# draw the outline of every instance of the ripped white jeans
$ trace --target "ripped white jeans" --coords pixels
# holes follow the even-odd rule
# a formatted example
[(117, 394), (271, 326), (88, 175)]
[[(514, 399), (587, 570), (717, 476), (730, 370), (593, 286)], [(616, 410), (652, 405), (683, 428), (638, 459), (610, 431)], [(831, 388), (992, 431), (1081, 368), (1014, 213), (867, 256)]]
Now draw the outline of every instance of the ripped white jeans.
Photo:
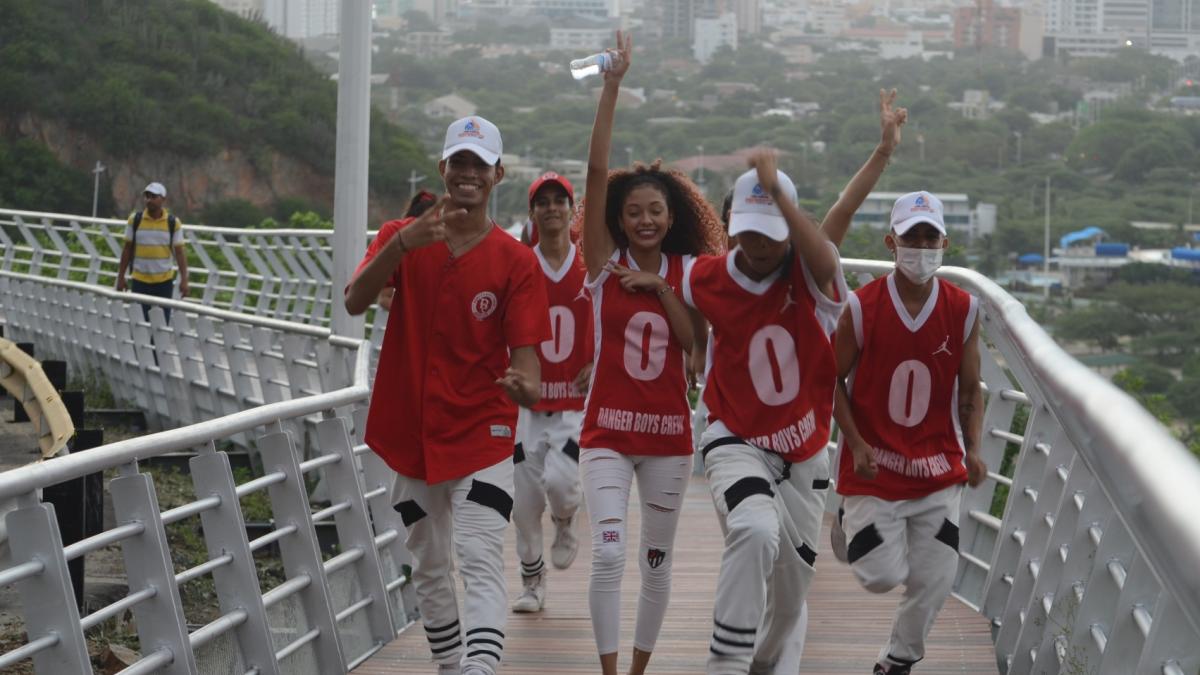
[(682, 504), (692, 469), (693, 456), (649, 456), (625, 455), (609, 449), (583, 449), (580, 456), (580, 467), (592, 534), (592, 563), (589, 590), (589, 605), (598, 654), (617, 653), (620, 633), (620, 588), (626, 561), (627, 521), (631, 483), (636, 475), (641, 505), (641, 529), (638, 553), (641, 582), (634, 636), (634, 647), (645, 652), (652, 652), (669, 602), (674, 541)]

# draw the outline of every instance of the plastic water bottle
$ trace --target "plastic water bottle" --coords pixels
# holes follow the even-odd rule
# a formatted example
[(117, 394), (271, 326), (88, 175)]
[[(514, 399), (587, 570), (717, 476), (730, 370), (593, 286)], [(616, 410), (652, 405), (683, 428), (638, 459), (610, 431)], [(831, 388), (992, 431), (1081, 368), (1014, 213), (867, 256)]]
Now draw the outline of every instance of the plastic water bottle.
[(602, 52), (584, 58), (576, 59), (570, 62), (569, 66), (573, 77), (577, 80), (606, 71), (610, 70), (612, 65), (612, 58), (610, 54)]

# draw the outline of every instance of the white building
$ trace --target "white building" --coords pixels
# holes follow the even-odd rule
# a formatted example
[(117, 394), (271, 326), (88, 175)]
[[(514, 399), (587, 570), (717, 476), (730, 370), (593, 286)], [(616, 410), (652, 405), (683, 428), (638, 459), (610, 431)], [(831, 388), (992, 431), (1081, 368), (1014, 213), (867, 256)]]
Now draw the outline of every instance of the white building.
[(715, 18), (696, 18), (694, 26), (693, 49), (693, 57), (701, 63), (708, 63), (719, 48), (727, 45), (735, 51), (737, 48), (738, 32), (737, 15), (731, 12), (727, 12)]
[(923, 34), (919, 31), (908, 31), (900, 35), (892, 36), (881, 36), (877, 39), (879, 57), (884, 60), (897, 59), (905, 59), (922, 55), (924, 51)]
[(257, 15), (263, 11), (264, 0), (212, 0), (215, 4), (224, 9), (240, 16), (247, 17)]
[(612, 44), (615, 27), (605, 22), (576, 22), (561, 26), (551, 25), (550, 32), (550, 48), (555, 49), (572, 50), (581, 54), (588, 51), (598, 51), (608, 47)]
[(262, 0), (263, 20), (282, 36), (295, 40), (330, 35), (339, 34), (340, 0)]

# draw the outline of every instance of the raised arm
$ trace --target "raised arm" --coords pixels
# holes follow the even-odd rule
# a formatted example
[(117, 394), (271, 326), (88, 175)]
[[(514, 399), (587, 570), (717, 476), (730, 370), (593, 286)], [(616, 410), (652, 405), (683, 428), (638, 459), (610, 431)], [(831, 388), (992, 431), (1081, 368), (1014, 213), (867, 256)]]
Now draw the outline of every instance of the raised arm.
[(840, 247), (849, 228), (854, 214), (872, 190), (888, 164), (891, 155), (901, 140), (901, 129), (907, 120), (907, 109), (893, 107), (896, 96), (895, 88), (888, 92), (882, 89), (879, 93), (881, 140), (867, 160), (846, 186), (838, 200), (825, 216), (820, 228), (836, 246)]
[(615, 249), (616, 245), (605, 223), (610, 146), (616, 106), (620, 83), (630, 64), (632, 43), (632, 37), (617, 30), (617, 50), (607, 50), (612, 58), (612, 67), (604, 73), (604, 84), (599, 102), (590, 140), (586, 184), (586, 199), (584, 207), (583, 230), (584, 254), (589, 279), (596, 279)]
[(768, 148), (760, 148), (752, 153), (748, 160), (750, 165), (756, 169), (760, 185), (771, 195), (788, 225), (792, 246), (808, 268), (819, 288), (827, 290), (838, 268), (837, 253), (827, 245), (828, 239), (808, 215), (803, 212), (782, 189), (778, 180), (775, 150)]

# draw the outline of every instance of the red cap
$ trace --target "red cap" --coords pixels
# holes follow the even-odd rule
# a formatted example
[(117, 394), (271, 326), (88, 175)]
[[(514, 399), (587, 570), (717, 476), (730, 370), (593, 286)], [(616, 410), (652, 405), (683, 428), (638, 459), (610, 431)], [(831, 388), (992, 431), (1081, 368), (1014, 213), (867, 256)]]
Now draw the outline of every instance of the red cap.
[(552, 182), (561, 186), (566, 192), (573, 206), (574, 203), (574, 193), (572, 184), (564, 177), (554, 172), (546, 172), (537, 178), (531, 185), (528, 192), (529, 205), (531, 206), (534, 198), (538, 190), (548, 182)]

